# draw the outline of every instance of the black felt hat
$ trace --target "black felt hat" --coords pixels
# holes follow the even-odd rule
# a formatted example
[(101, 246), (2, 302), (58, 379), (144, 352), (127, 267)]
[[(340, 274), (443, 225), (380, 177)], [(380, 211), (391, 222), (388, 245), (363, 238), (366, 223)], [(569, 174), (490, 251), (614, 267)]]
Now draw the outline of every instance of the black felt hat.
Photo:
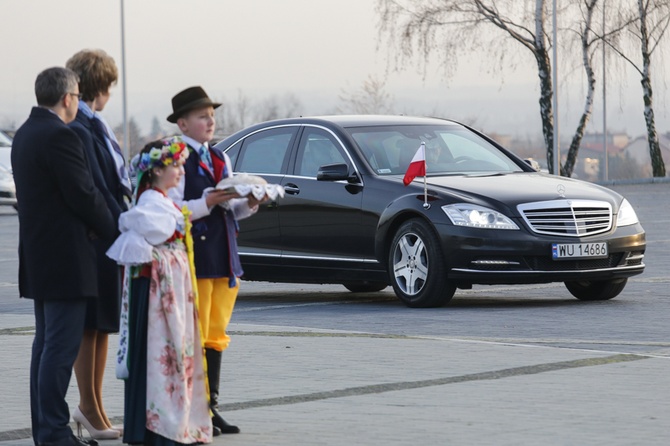
[(167, 117), (167, 120), (172, 123), (176, 123), (179, 118), (188, 111), (204, 107), (211, 106), (215, 109), (221, 105), (220, 103), (212, 102), (204, 90), (199, 86), (194, 86), (181, 91), (172, 98), (172, 103), (173, 113)]

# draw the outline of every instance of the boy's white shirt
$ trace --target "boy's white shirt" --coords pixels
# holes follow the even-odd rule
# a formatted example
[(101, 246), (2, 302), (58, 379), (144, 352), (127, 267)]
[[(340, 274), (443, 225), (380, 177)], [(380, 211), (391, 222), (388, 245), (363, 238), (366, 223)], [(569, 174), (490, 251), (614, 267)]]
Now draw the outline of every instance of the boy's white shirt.
[[(180, 207), (186, 205), (192, 214), (191, 219), (196, 220), (204, 217), (210, 214), (212, 207), (208, 207), (206, 203), (206, 196), (214, 188), (205, 188), (200, 198), (189, 200), (184, 200), (185, 178), (185, 174), (181, 178), (178, 186), (170, 189), (167, 195)], [(258, 205), (250, 209), (247, 198), (231, 199), (225, 207), (232, 210), (235, 219), (240, 220), (249, 217), (258, 211)], [(187, 135), (181, 135), (182, 140), (197, 151), (202, 144)], [(232, 163), (228, 155), (224, 153), (224, 161), (228, 167), (228, 178), (233, 176), (231, 167)], [(209, 147), (208, 143), (204, 144)]]

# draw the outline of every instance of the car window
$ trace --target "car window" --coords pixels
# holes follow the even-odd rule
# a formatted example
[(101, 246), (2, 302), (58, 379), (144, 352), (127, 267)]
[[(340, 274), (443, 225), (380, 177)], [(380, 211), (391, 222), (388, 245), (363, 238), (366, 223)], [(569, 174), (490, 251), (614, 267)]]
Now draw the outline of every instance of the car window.
[[(509, 170), (518, 170), (518, 166), (514, 163), (503, 153), (494, 146), (470, 132), (441, 132), (440, 136), (448, 149), (448, 158), (436, 159), (434, 157), (436, 163), (440, 163), (449, 162), (456, 165), (461, 164), (464, 170), (491, 170), (496, 169)], [(427, 160), (429, 157), (427, 147)]]
[(303, 133), (297, 155), (295, 173), (301, 176), (316, 177), (320, 166), (339, 163), (346, 163), (346, 158), (340, 146), (331, 134), (321, 129), (306, 127)]
[(280, 174), (286, 162), (287, 155), (296, 131), (296, 127), (290, 127), (286, 128), (279, 128), (262, 131), (254, 134), (244, 140), (239, 155), (235, 170), (239, 172), (274, 174)]
[(356, 142), (371, 168), (380, 175), (392, 175), (403, 174), (422, 143), (425, 143), (427, 173), (509, 172), (515, 172), (523, 170), (502, 151), (474, 133), (455, 125), (445, 125), (443, 126), (406, 126), (360, 127), (349, 129), (350, 134)]
[(237, 159), (242, 145), (242, 141), (239, 141), (226, 150), (225, 151), (225, 152), (230, 158), (235, 171), (239, 170), (236, 166)]

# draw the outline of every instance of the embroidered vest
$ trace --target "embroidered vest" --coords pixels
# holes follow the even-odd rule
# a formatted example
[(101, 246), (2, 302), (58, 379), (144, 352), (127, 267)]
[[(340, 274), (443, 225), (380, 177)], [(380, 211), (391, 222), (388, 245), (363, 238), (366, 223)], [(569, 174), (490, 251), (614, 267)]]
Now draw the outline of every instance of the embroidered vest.
[[(236, 278), (243, 274), (239, 258), (236, 240), (237, 226), (232, 211), (228, 211), (219, 206), (215, 206), (209, 215), (193, 221), (192, 231), (196, 272), (197, 278), (212, 278), (229, 277), (231, 286), (235, 286)], [(216, 149), (210, 149), (215, 171), (213, 175), (201, 161), (196, 150), (189, 146), (190, 154), (184, 166), (185, 172), (184, 200), (190, 200), (200, 198), (204, 189), (208, 187), (215, 187), (218, 182), (227, 172), (223, 154)]]

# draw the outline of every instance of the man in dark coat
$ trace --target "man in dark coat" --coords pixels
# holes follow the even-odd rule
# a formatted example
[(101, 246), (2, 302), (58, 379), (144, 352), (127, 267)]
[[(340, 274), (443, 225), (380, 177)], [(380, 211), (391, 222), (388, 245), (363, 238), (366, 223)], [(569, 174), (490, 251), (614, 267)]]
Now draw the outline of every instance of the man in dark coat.
[(42, 71), (35, 80), (35, 92), (38, 106), (33, 108), (29, 118), (16, 133), (12, 149), (11, 158), (17, 193), (19, 224), (19, 296), (34, 300), (36, 331), (32, 351), (30, 378), (30, 390), (32, 433), (36, 445), (55, 446), (83, 445), (88, 444), (74, 436), (69, 426), (70, 416), (65, 397), (83, 333), (87, 299), (97, 298), (96, 258), (92, 240), (114, 238), (116, 225), (103, 197), (94, 185), (81, 140), (66, 124), (74, 119), (77, 112), (79, 92), (77, 75), (69, 69), (55, 67)]

